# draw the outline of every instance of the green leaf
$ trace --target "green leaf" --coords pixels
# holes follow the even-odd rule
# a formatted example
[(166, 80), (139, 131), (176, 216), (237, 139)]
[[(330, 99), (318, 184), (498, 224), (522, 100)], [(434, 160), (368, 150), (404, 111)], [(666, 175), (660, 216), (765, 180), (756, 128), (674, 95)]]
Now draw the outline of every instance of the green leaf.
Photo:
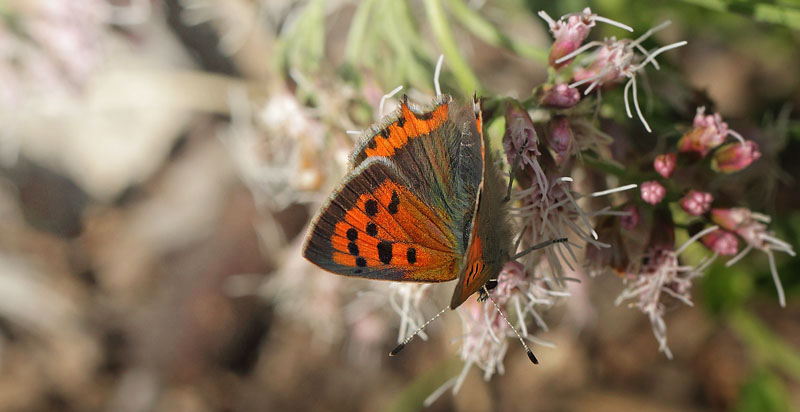
[(790, 411), (790, 400), (785, 386), (779, 377), (767, 370), (762, 370), (755, 373), (742, 387), (740, 401), (736, 408), (736, 412), (749, 412)]

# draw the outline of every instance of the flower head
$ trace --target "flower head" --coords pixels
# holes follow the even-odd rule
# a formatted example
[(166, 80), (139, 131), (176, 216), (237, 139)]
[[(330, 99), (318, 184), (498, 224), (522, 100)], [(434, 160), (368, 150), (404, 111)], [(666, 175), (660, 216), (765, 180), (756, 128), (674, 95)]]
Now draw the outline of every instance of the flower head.
[(694, 190), (690, 190), (679, 202), (682, 209), (690, 215), (697, 216), (701, 215), (707, 212), (710, 208), (713, 197), (710, 193), (705, 192), (701, 192)]
[(537, 158), (543, 154), (538, 150), (539, 138), (529, 114), (521, 105), (518, 101), (508, 101), (505, 114), (506, 130), (503, 140), (503, 144), (509, 164), (513, 164), (516, 160), (517, 155), (521, 156), (521, 167), (532, 169), (538, 173), (541, 169)]
[(484, 379), (489, 380), (495, 373), (504, 374), (503, 361), (506, 355), (510, 340), (517, 340), (517, 335), (510, 325), (511, 321), (523, 340), (551, 347), (555, 345), (531, 336), (529, 329), (531, 323), (535, 323), (538, 328), (545, 331), (549, 329), (537, 310), (553, 306), (560, 299), (570, 294), (553, 282), (532, 278), (522, 264), (513, 261), (506, 264), (497, 279), (497, 286), (490, 291), (491, 298), (482, 301), (473, 296), (456, 309), (462, 320), (463, 332), (460, 338), (462, 342), (459, 355), (465, 364), (460, 374), (447, 382), (426, 399), (425, 404), (429, 405), (445, 390), (452, 387), (454, 393), (458, 391), (472, 366), (476, 366), (482, 370)]
[(666, 190), (663, 185), (656, 181), (648, 181), (641, 184), (641, 198), (646, 202), (653, 205), (659, 204), (666, 194)]
[(551, 66), (558, 68), (568, 64), (572, 59), (562, 60), (558, 60), (579, 48), (588, 35), (592, 27), (594, 27), (596, 21), (600, 21), (608, 23), (632, 32), (631, 28), (621, 23), (601, 17), (591, 12), (590, 8), (586, 7), (581, 13), (569, 14), (561, 17), (558, 21), (554, 21), (545, 11), (539, 11), (539, 16), (547, 22), (550, 30), (554, 37), (554, 42), (551, 49), (549, 62)]
[(711, 250), (723, 256), (733, 256), (737, 254), (738, 250), (738, 239), (734, 233), (721, 229), (710, 233), (702, 237), (702, 243)]
[(731, 173), (742, 170), (750, 165), (754, 161), (758, 159), (761, 155), (755, 142), (748, 140), (744, 144), (736, 143), (731, 143), (721, 146), (714, 154), (712, 160), (712, 168), (716, 171), (724, 173)]
[(694, 120), (693, 129), (682, 136), (678, 143), (678, 148), (680, 152), (692, 152), (697, 153), (702, 157), (706, 156), (710, 150), (722, 144), (729, 134), (744, 143), (743, 138), (737, 133), (729, 129), (727, 123), (722, 120), (721, 116), (717, 113), (710, 115), (705, 115), (705, 107), (699, 107)]
[(665, 153), (667, 154), (662, 154), (655, 157), (653, 166), (658, 173), (665, 178), (669, 178), (673, 172), (676, 166), (677, 162), (677, 156), (673, 153)]
[(795, 257), (795, 252), (790, 244), (776, 237), (773, 232), (767, 230), (766, 225), (771, 220), (768, 216), (753, 212), (745, 208), (733, 208), (729, 209), (711, 209), (711, 220), (726, 230), (737, 233), (748, 245), (737, 255), (727, 262), (725, 266), (730, 266), (747, 254), (754, 248), (761, 250), (768, 255), (773, 280), (776, 286), (780, 304), (785, 307), (785, 295), (777, 271), (773, 251), (780, 251)]
[(655, 338), (659, 344), (659, 350), (671, 359), (672, 355), (667, 345), (666, 324), (663, 318), (666, 308), (664, 301), (665, 297), (671, 297), (689, 306), (693, 306), (691, 299), (691, 288), (693, 279), (701, 275), (703, 270), (713, 261), (713, 257), (703, 262), (696, 268), (679, 264), (678, 257), (688, 245), (709, 233), (716, 231), (717, 227), (707, 228), (694, 236), (678, 249), (674, 249), (674, 228), (668, 215), (659, 215), (653, 227), (649, 243), (640, 267), (624, 277), (629, 280), (626, 287), (614, 303), (619, 304), (627, 300), (632, 300), (631, 306), (636, 307), (649, 317)]
[[(640, 120), (649, 133), (651, 130), (642, 113), (638, 101), (636, 74), (648, 64), (653, 64), (656, 68), (660, 67), (654, 58), (664, 52), (685, 45), (686, 41), (674, 43), (649, 52), (643, 49), (639, 44), (655, 32), (667, 26), (671, 22), (667, 21), (647, 32), (635, 40), (610, 38), (602, 42), (598, 41), (590, 42), (557, 60), (557, 64), (572, 58), (592, 48), (599, 47), (585, 60), (589, 63), (575, 69), (574, 80), (569, 87), (577, 87), (589, 83), (583, 94), (588, 94), (597, 87), (615, 83), (625, 78), (628, 79), (623, 90), (626, 112), (629, 118), (633, 117), (628, 100), (628, 91), (632, 90), (634, 107)], [(637, 52), (641, 52), (641, 57)]]

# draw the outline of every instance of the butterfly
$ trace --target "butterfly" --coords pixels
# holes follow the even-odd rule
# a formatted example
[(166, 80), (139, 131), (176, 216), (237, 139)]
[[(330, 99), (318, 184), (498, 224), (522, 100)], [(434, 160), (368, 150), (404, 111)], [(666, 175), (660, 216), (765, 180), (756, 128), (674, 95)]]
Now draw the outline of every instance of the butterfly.
[(482, 116), (479, 99), (473, 98), (472, 104), (458, 104), (450, 95), (440, 95), (427, 110), (413, 107), (405, 95), (397, 109), (367, 131), (350, 158), (351, 169), (340, 186), (335, 189), (311, 223), (303, 249), (304, 257), (321, 268), (339, 275), (402, 282), (443, 282), (457, 280), (449, 307), (453, 310), (498, 275), (512, 253), (512, 232), (503, 194), (505, 185), (482, 130)]

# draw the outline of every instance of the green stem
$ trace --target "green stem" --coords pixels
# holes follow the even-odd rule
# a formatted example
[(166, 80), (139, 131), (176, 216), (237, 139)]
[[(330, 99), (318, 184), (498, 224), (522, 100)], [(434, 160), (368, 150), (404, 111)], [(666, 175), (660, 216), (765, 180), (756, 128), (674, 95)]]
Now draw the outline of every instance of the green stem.
[(346, 60), (350, 63), (355, 65), (361, 60), (362, 56), (361, 50), (366, 31), (369, 23), (369, 19), (374, 4), (374, 0), (364, 0), (357, 8), (351, 23), (347, 38), (345, 52)]
[(459, 51), (440, 0), (425, 0), (424, 3), (427, 16), (434, 34), (438, 42), (447, 61), (447, 65), (451, 67), (454, 75), (464, 95), (469, 95), (476, 91), (480, 91), (480, 86), (479, 82), (466, 61), (462, 56)]
[(758, 22), (765, 22), (769, 23), (780, 24), (793, 29), (800, 29), (800, 11), (795, 6), (776, 4), (770, 4), (775, 2), (750, 2), (719, 0), (683, 0), (684, 2), (693, 4), (713, 10), (720, 11), (735, 12), (752, 18)]
[(494, 46), (504, 48), (520, 56), (546, 65), (548, 61), (548, 51), (542, 48), (522, 43), (515, 40), (505, 35), (496, 27), (472, 9), (461, 0), (448, 0), (449, 9), (457, 20), (458, 19), (464, 27), (470, 30), (475, 36), (488, 43)]
[(755, 316), (741, 308), (729, 314), (727, 318), (729, 323), (735, 332), (747, 345), (756, 361), (764, 362), (788, 374), (800, 382), (800, 356), (797, 350), (786, 343), (777, 336)]

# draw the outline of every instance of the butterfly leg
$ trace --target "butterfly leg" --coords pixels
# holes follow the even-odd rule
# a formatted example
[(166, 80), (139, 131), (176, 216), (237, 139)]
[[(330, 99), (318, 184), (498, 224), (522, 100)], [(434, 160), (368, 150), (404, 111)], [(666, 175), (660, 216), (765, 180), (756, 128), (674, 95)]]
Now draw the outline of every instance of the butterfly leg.
[(509, 178), (509, 182), (506, 195), (503, 201), (507, 203), (510, 199), (514, 178), (520, 160), (524, 151), (527, 147), (528, 143), (528, 139), (525, 139), (522, 145), (518, 151), (510, 170)]

